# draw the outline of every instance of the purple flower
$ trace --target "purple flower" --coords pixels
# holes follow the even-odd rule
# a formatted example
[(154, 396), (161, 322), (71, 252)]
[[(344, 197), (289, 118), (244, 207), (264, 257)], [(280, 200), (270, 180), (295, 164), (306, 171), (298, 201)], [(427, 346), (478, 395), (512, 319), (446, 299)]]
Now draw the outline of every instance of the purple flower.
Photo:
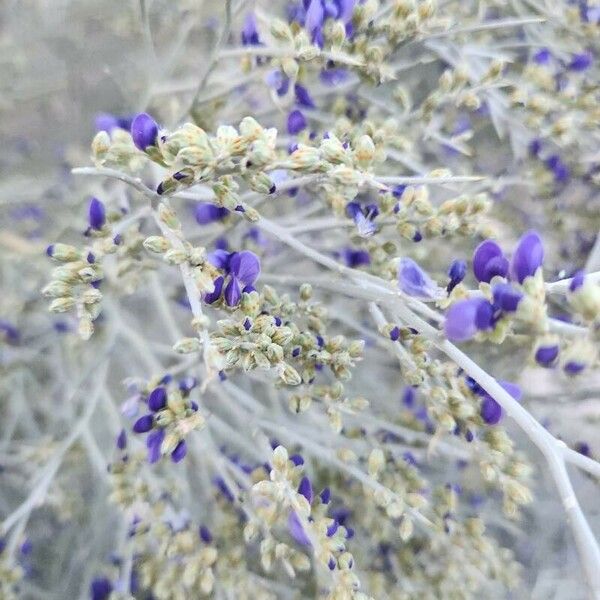
[(549, 63), (552, 56), (548, 48), (542, 48), (536, 52), (533, 56), (534, 62), (541, 65)]
[(333, 69), (326, 69), (321, 72), (319, 77), (322, 82), (326, 85), (332, 86), (336, 86), (342, 83), (347, 80), (349, 74), (347, 70), (342, 68), (335, 68)]
[(370, 265), (370, 256), (367, 250), (357, 250), (349, 248), (345, 248), (341, 253), (347, 266), (354, 268), (363, 265)]
[(161, 455), (161, 446), (165, 436), (165, 431), (161, 428), (151, 432), (146, 439), (146, 445), (148, 452), (148, 460), (150, 464), (154, 464), (160, 459)]
[(305, 117), (300, 110), (295, 110), (288, 114), (287, 126), (287, 130), (289, 134), (294, 135), (305, 129), (307, 126), (307, 122)]
[(181, 461), (185, 457), (187, 453), (187, 446), (185, 440), (180, 440), (179, 442), (171, 454), (171, 458), (172, 462), (177, 463)]
[(327, 504), (329, 503), (331, 498), (331, 494), (330, 489), (327, 487), (323, 489), (319, 495), (320, 499), (323, 504)]
[(472, 298), (463, 300), (457, 302), (451, 306), (446, 315), (444, 326), (445, 335), (450, 341), (457, 342), (461, 342), (471, 339), (479, 330), (483, 330), (491, 328), (493, 324), (493, 306), (486, 300), (482, 298)]
[(559, 353), (559, 349), (558, 345), (550, 345), (548, 346), (539, 346), (535, 353), (535, 359), (538, 364), (544, 367), (550, 367), (555, 361)]
[(582, 286), (584, 282), (585, 278), (585, 273), (583, 270), (579, 270), (573, 277), (569, 285), (569, 291), (574, 292)]
[(208, 304), (212, 304), (219, 300), (221, 296), (223, 286), (224, 282), (224, 276), (219, 276), (214, 282), (214, 291), (204, 295), (204, 301)]
[(512, 257), (511, 264), (511, 277), (521, 283), (529, 276), (533, 276), (542, 265), (544, 256), (544, 251), (542, 242), (537, 232), (532, 230), (522, 236)]
[(107, 600), (111, 594), (113, 590), (113, 586), (110, 580), (105, 577), (93, 579), (90, 586), (90, 596), (91, 600)]
[(167, 395), (165, 387), (156, 387), (150, 394), (148, 398), (148, 407), (154, 412), (162, 410), (166, 406), (167, 400)]
[(402, 398), (402, 402), (405, 406), (410, 408), (414, 407), (416, 398), (416, 389), (411, 386), (407, 386), (404, 391)]
[(558, 155), (554, 154), (545, 159), (544, 163), (547, 168), (553, 172), (555, 182), (560, 183), (565, 183), (569, 178), (569, 170), (562, 160)]
[(195, 217), (198, 224), (203, 225), (222, 220), (229, 214), (229, 210), (223, 207), (219, 207), (212, 203), (208, 202), (197, 202), (195, 210)]
[(230, 273), (231, 277), (229, 282), (225, 288), (224, 295), (226, 302), (229, 306), (236, 306), (240, 300), (242, 291), (251, 291), (255, 288), (252, 287), (260, 273), (260, 263), (258, 257), (253, 253), (249, 251), (244, 251), (239, 253), (234, 253), (230, 261)]
[(327, 529), (326, 533), (327, 537), (331, 537), (335, 534), (339, 527), (339, 523), (335, 519), (334, 521)]
[(125, 429), (122, 429), (118, 436), (117, 437), (116, 441), (116, 445), (119, 450), (123, 450), (126, 448), (127, 444), (127, 437)]
[(305, 24), (304, 25), (311, 37), (311, 42), (320, 44), (319, 43), (322, 39), (322, 27), (324, 22), (325, 16), (322, 0), (311, 0), (306, 12)]
[(141, 151), (145, 151), (150, 146), (155, 145), (158, 134), (158, 125), (151, 116), (146, 113), (139, 113), (133, 120), (131, 127), (131, 134), (134, 145)]
[(136, 433), (145, 433), (151, 430), (153, 426), (153, 415), (148, 414), (142, 416), (137, 419), (133, 426), (133, 431)]
[[(241, 298), (241, 292), (250, 292), (254, 290), (253, 286), (260, 273), (260, 263), (258, 257), (251, 251), (229, 253), (223, 250), (216, 250), (207, 256), (211, 264), (225, 271), (228, 276), (228, 281), (225, 286), (223, 295), (228, 306), (237, 306)], [(205, 295), (204, 300), (209, 304), (214, 302), (220, 298), (225, 280), (224, 276), (215, 279), (215, 289), (213, 293)]]
[(90, 202), (88, 210), (88, 217), (89, 223), (91, 228), (95, 230), (101, 230), (104, 225), (106, 221), (105, 207), (103, 203), (98, 198), (93, 197)]
[(243, 27), (241, 34), (241, 40), (243, 45), (260, 45), (260, 41), (257, 28), (256, 16), (253, 11), (246, 14)]
[(287, 93), (289, 89), (290, 79), (284, 75), (284, 74), (281, 70), (277, 69), (272, 71), (268, 73), (265, 79), (266, 82), (269, 87), (275, 90), (278, 96), (283, 96)]
[(131, 125), (133, 118), (132, 116), (118, 116), (108, 113), (98, 113), (95, 118), (95, 127), (96, 131), (105, 131), (110, 134), (112, 130), (119, 128), (130, 132)]
[(309, 503), (311, 503), (313, 498), (313, 492), (311, 483), (308, 477), (304, 476), (301, 480), (298, 489), (298, 493), (304, 496)]
[(416, 262), (409, 258), (402, 258), (398, 264), (398, 284), (400, 289), (406, 294), (413, 297), (426, 298), (432, 299), (440, 296), (440, 289), (437, 285), (421, 268)]
[(580, 2), (579, 9), (580, 7), (580, 16), (581, 20), (587, 23), (591, 23), (600, 24), (600, 6), (588, 6), (588, 2), (584, 0), (585, 1)]
[(0, 333), (5, 340), (10, 343), (17, 343), (20, 338), (20, 333), (18, 329), (8, 321), (4, 319), (0, 318)]
[(373, 220), (379, 215), (379, 210), (376, 204), (370, 204), (363, 207), (357, 202), (349, 202), (346, 206), (346, 213), (349, 218), (353, 219), (357, 227), (358, 233), (361, 237), (369, 237), (375, 233), (376, 227)]
[(300, 84), (296, 83), (294, 89), (296, 100), (299, 105), (309, 108), (315, 108), (315, 104), (308, 91), (305, 87)]
[(311, 543), (303, 528), (299, 517), (296, 512), (292, 511), (289, 516), (287, 525), (288, 527), (288, 531), (294, 540), (301, 545), (306, 546), (311, 546)]
[(338, 8), (337, 18), (346, 24), (350, 22), (352, 18), (356, 0), (334, 0), (334, 1)]
[(567, 375), (576, 375), (585, 369), (586, 365), (585, 363), (573, 360), (567, 362), (564, 366), (564, 370)]
[(542, 147), (542, 142), (539, 138), (535, 138), (529, 143), (528, 148), (530, 155), (534, 157), (538, 157)]
[(575, 54), (572, 57), (571, 61), (568, 66), (569, 70), (579, 72), (586, 70), (592, 65), (593, 60), (593, 56), (591, 52), (587, 51), (581, 53)]
[(504, 277), (508, 274), (509, 263), (498, 244), (492, 240), (485, 240), (477, 246), (474, 252), (473, 259), (473, 271), (478, 281), (489, 283), (494, 276)]
[(193, 388), (197, 386), (198, 382), (196, 378), (192, 376), (187, 376), (179, 381), (178, 386), (180, 390), (185, 394), (189, 393)]
[[(490, 425), (494, 425), (498, 423), (502, 416), (502, 409), (499, 403), (488, 394), (482, 390), (484, 396), (481, 407), (480, 414), (485, 422)], [(522, 397), (522, 392), (519, 386), (510, 382), (504, 381), (497, 382), (517, 401)]]
[(299, 466), (304, 464), (304, 460), (302, 456), (298, 454), (294, 454), (289, 457), (289, 459), (295, 466)]
[(507, 283), (503, 283), (497, 284), (493, 287), (493, 292), (494, 304), (503, 311), (510, 312), (516, 311), (519, 303), (523, 297), (523, 294)]
[(211, 543), (213, 539), (213, 536), (207, 526), (201, 525), (199, 528), (199, 536), (201, 540), (205, 543)]
[(454, 259), (451, 264), (448, 273), (450, 280), (446, 289), (449, 294), (464, 278), (466, 274), (466, 263), (464, 260)]

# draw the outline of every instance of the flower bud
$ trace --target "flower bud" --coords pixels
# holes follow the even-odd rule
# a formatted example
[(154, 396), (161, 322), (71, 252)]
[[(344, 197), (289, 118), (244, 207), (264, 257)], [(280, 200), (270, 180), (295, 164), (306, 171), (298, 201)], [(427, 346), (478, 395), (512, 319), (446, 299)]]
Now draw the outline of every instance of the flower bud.
[(170, 245), (169, 241), (165, 238), (161, 236), (150, 236), (144, 240), (143, 245), (145, 249), (151, 252), (158, 253), (164, 253), (169, 249)]
[(177, 353), (182, 354), (187, 354), (191, 353), (196, 352), (200, 349), (200, 340), (197, 338), (183, 338), (175, 343), (173, 346), (173, 350)]

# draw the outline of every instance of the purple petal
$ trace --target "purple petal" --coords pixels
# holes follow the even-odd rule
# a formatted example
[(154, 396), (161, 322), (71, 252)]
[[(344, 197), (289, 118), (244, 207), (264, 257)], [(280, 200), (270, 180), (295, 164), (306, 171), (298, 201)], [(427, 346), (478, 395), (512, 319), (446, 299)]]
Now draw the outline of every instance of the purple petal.
[(548, 48), (542, 48), (533, 55), (533, 60), (538, 64), (548, 64), (552, 56)]
[(299, 466), (304, 464), (304, 460), (302, 456), (298, 454), (294, 454), (289, 457), (289, 460), (294, 463), (295, 466)]
[(349, 23), (352, 18), (356, 0), (337, 0), (337, 2), (339, 9), (338, 19), (345, 23)]
[(181, 440), (174, 449), (171, 454), (171, 458), (172, 462), (177, 463), (181, 461), (185, 457), (187, 453), (187, 446), (185, 440)]
[(236, 253), (232, 256), (229, 265), (231, 274), (237, 278), (244, 286), (252, 285), (257, 280), (260, 273), (260, 262), (258, 257), (252, 251), (241, 251), (243, 252)]
[(307, 122), (305, 117), (303, 113), (299, 110), (295, 110), (288, 114), (287, 126), (287, 130), (289, 134), (294, 135), (305, 129), (307, 126)]
[(333, 524), (328, 527), (326, 533), (327, 537), (331, 537), (335, 534), (339, 527), (339, 523), (335, 519), (333, 523)]
[(108, 113), (98, 113), (95, 118), (95, 127), (96, 131), (105, 131), (109, 134), (113, 129), (120, 128), (119, 119), (115, 115)]
[(537, 348), (535, 355), (535, 359), (538, 364), (545, 367), (550, 367), (555, 361), (559, 353), (559, 349), (558, 345), (552, 345), (548, 346), (541, 346)]
[(311, 546), (310, 540), (304, 531), (300, 520), (296, 512), (291, 512), (288, 518), (288, 531), (294, 540), (301, 545), (306, 546)]
[(573, 55), (572, 59), (568, 66), (570, 70), (578, 72), (586, 70), (590, 67), (593, 61), (593, 55), (588, 51)]
[(295, 84), (295, 88), (294, 88), (296, 100), (299, 105), (309, 108), (315, 108), (315, 104), (308, 91), (305, 87), (300, 84)]
[(544, 257), (544, 251), (541, 239), (536, 231), (529, 231), (521, 237), (518, 244), (511, 261), (511, 276), (521, 284), (526, 278), (535, 274), (538, 268), (542, 266)]
[(481, 416), (486, 423), (490, 425), (494, 425), (498, 423), (502, 416), (502, 409), (500, 405), (492, 398), (489, 396), (487, 396), (483, 399), (480, 411)]
[(137, 419), (133, 426), (133, 431), (136, 433), (145, 433), (151, 430), (153, 425), (153, 417), (150, 413), (142, 416)]
[(165, 387), (156, 387), (150, 394), (148, 398), (148, 406), (153, 412), (157, 412), (165, 407), (167, 402), (167, 395)]
[(125, 429), (122, 429), (118, 436), (117, 437), (116, 441), (116, 445), (119, 450), (123, 450), (126, 448), (127, 444), (127, 437)]
[(212, 542), (213, 538), (213, 537), (209, 529), (205, 525), (201, 525), (199, 529), (199, 535), (202, 541), (206, 543), (208, 543)]
[(569, 285), (569, 291), (574, 292), (583, 285), (585, 278), (585, 273), (583, 270), (579, 270), (573, 277)]
[(367, 250), (356, 250), (349, 248), (347, 248), (342, 251), (342, 255), (347, 266), (354, 268), (363, 265), (370, 265), (370, 256)]
[(244, 21), (244, 25), (241, 33), (242, 45), (259, 45), (260, 41), (257, 28), (256, 16), (255, 16), (254, 12), (247, 13)]
[(501, 283), (503, 284), (498, 284), (493, 287), (493, 294), (494, 302), (502, 311), (512, 312), (516, 311), (519, 303), (523, 297), (523, 294), (507, 283)]
[(217, 206), (209, 202), (198, 202), (195, 209), (195, 217), (198, 224), (203, 225), (222, 220), (229, 214), (229, 211), (225, 208)]
[(439, 288), (435, 282), (421, 269), (419, 265), (409, 258), (403, 258), (399, 261), (398, 268), (398, 281), (400, 289), (409, 296), (425, 298), (436, 298), (439, 294)]
[(158, 134), (158, 125), (151, 116), (146, 113), (139, 113), (134, 119), (131, 126), (131, 133), (133, 141), (136, 147), (144, 152), (150, 145), (151, 147), (155, 144)]
[(204, 301), (208, 304), (212, 304), (218, 300), (221, 296), (224, 280), (224, 276), (220, 276), (214, 280), (214, 291), (204, 295)]
[(313, 498), (313, 492), (311, 483), (308, 477), (304, 476), (301, 480), (298, 489), (298, 493), (304, 496), (309, 503), (311, 503)]
[(585, 369), (586, 365), (587, 364), (573, 360), (568, 362), (564, 366), (564, 370), (566, 374), (571, 375), (576, 375)]
[(104, 225), (106, 221), (105, 208), (104, 204), (101, 201), (94, 197), (91, 200), (89, 205), (88, 214), (89, 223), (91, 228), (97, 230), (101, 230)]
[(322, 0), (311, 0), (311, 1), (306, 13), (305, 26), (306, 29), (314, 39), (316, 33), (322, 28), (325, 16), (323, 7)]
[(485, 240), (477, 246), (474, 252), (473, 259), (473, 271), (478, 281), (483, 282), (489, 282), (494, 275), (505, 276), (508, 271), (508, 263), (504, 257), (502, 250), (498, 244), (492, 240)]
[(90, 596), (91, 600), (108, 600), (113, 590), (113, 586), (110, 580), (105, 577), (93, 579), (90, 586)]
[(238, 305), (241, 298), (241, 291), (239, 283), (236, 277), (231, 277), (225, 288), (224, 295), (225, 301), (228, 306), (232, 307)]
[(494, 316), (494, 309), (492, 304), (485, 300), (483, 300), (479, 305), (476, 312), (475, 323), (477, 329), (482, 331), (487, 330), (493, 328)]
[(165, 436), (165, 433), (164, 429), (157, 429), (149, 434), (146, 440), (146, 446), (148, 450), (148, 460), (150, 464), (154, 464), (160, 459), (161, 455), (161, 446)]
[(516, 400), (520, 401), (522, 396), (522, 392), (521, 388), (517, 384), (507, 381), (499, 380), (498, 382), (500, 386)]
[(467, 266), (465, 260), (454, 259), (449, 268), (448, 274), (450, 281), (447, 287), (447, 292), (450, 293), (464, 278), (466, 274)]
[(477, 321), (477, 317), (482, 305), (488, 302), (484, 299), (478, 297), (459, 301), (452, 305), (447, 313), (444, 325), (444, 329), (446, 336), (450, 341), (457, 342), (462, 342), (470, 339), (478, 332)]
[(229, 253), (227, 250), (218, 249), (209, 253), (207, 257), (208, 260), (211, 264), (219, 269), (229, 272), (229, 266), (231, 258), (233, 253)]

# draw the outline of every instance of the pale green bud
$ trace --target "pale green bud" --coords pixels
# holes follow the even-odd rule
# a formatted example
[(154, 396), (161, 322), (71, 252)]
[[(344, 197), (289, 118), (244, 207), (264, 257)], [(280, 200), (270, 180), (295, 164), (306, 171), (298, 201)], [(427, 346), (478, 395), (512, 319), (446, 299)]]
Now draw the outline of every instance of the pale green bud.
[(197, 338), (183, 338), (175, 343), (173, 347), (174, 351), (180, 354), (186, 354), (196, 352), (200, 349), (200, 340)]
[(75, 305), (75, 300), (71, 297), (64, 297), (60, 298), (57, 298), (50, 303), (49, 310), (52, 312), (59, 313), (63, 313), (68, 311), (72, 309)]
[(293, 42), (293, 35), (291, 29), (287, 23), (280, 19), (276, 18), (271, 21), (270, 31), (274, 38), (278, 40), (284, 41)]
[(50, 298), (66, 297), (71, 296), (73, 292), (72, 288), (69, 284), (64, 281), (55, 280), (46, 285), (42, 290), (42, 293), (45, 297)]
[(295, 386), (301, 384), (301, 378), (298, 372), (290, 364), (284, 363), (281, 368), (279, 375), (282, 381), (288, 385)]
[(70, 262), (78, 260), (80, 257), (80, 253), (77, 248), (73, 246), (61, 243), (57, 243), (50, 246), (47, 253), (50, 257), (58, 261), (65, 262)]
[(94, 304), (98, 302), (102, 299), (102, 293), (97, 289), (92, 287), (88, 287), (81, 295), (81, 299), (84, 304)]
[(185, 250), (178, 248), (171, 248), (164, 253), (164, 260), (168, 263), (174, 265), (178, 265), (182, 264), (187, 261), (188, 254)]
[(161, 203), (158, 208), (158, 212), (160, 220), (164, 223), (171, 229), (175, 230), (180, 229), (181, 225), (179, 221), (175, 212), (169, 207), (165, 204)]
[(163, 253), (169, 249), (170, 245), (169, 241), (165, 238), (161, 236), (150, 236), (144, 240), (143, 245), (145, 249), (151, 252), (158, 253)]

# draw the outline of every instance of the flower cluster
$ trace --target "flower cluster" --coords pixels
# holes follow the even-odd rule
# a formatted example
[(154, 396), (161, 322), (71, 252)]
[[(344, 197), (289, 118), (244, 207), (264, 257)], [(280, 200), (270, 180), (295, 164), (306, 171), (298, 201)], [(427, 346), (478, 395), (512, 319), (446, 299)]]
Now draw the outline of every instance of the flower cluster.
[[(61, 60), (81, 31), (103, 70), (76, 68), (82, 98), (121, 98), (123, 104), (96, 115), (90, 167), (77, 167), (89, 152), (70, 146), (61, 155), (57, 180), (29, 174), (38, 149), (57, 146), (50, 120), (29, 140), (26, 126), (7, 138), (3, 162), (9, 167), (0, 200), (0, 393), (4, 408), (0, 428), (0, 597), (80, 597), (83, 585), (92, 600), (180, 600), (192, 598), (371, 600), (469, 599), (544, 595), (593, 596), (600, 589), (599, 546), (584, 512), (600, 475), (595, 432), (600, 331), (599, 132), (600, 10), (592, 0), (549, 2), (470, 0), (288, 0), (281, 2), (226, 3), (221, 14), (206, 3), (158, 1), (139, 5), (144, 45), (126, 56), (125, 71), (99, 53), (98, 32), (120, 42), (141, 25), (126, 11), (103, 15), (102, 27), (69, 27), (67, 43), (54, 44)], [(81, 114), (53, 76), (51, 89), (36, 71), (36, 87), (24, 103), (44, 115)], [(4, 60), (20, 79), (29, 48)], [(124, 94), (107, 94), (107, 72)], [(23, 93), (18, 85), (6, 96), (8, 106)], [(5, 51), (14, 43), (10, 30), (1, 40)], [(554, 583), (561, 578), (570, 582), (564, 594)], [(27, 2), (28, 19), (42, 9)], [(590, 476), (568, 480), (576, 468)]]

